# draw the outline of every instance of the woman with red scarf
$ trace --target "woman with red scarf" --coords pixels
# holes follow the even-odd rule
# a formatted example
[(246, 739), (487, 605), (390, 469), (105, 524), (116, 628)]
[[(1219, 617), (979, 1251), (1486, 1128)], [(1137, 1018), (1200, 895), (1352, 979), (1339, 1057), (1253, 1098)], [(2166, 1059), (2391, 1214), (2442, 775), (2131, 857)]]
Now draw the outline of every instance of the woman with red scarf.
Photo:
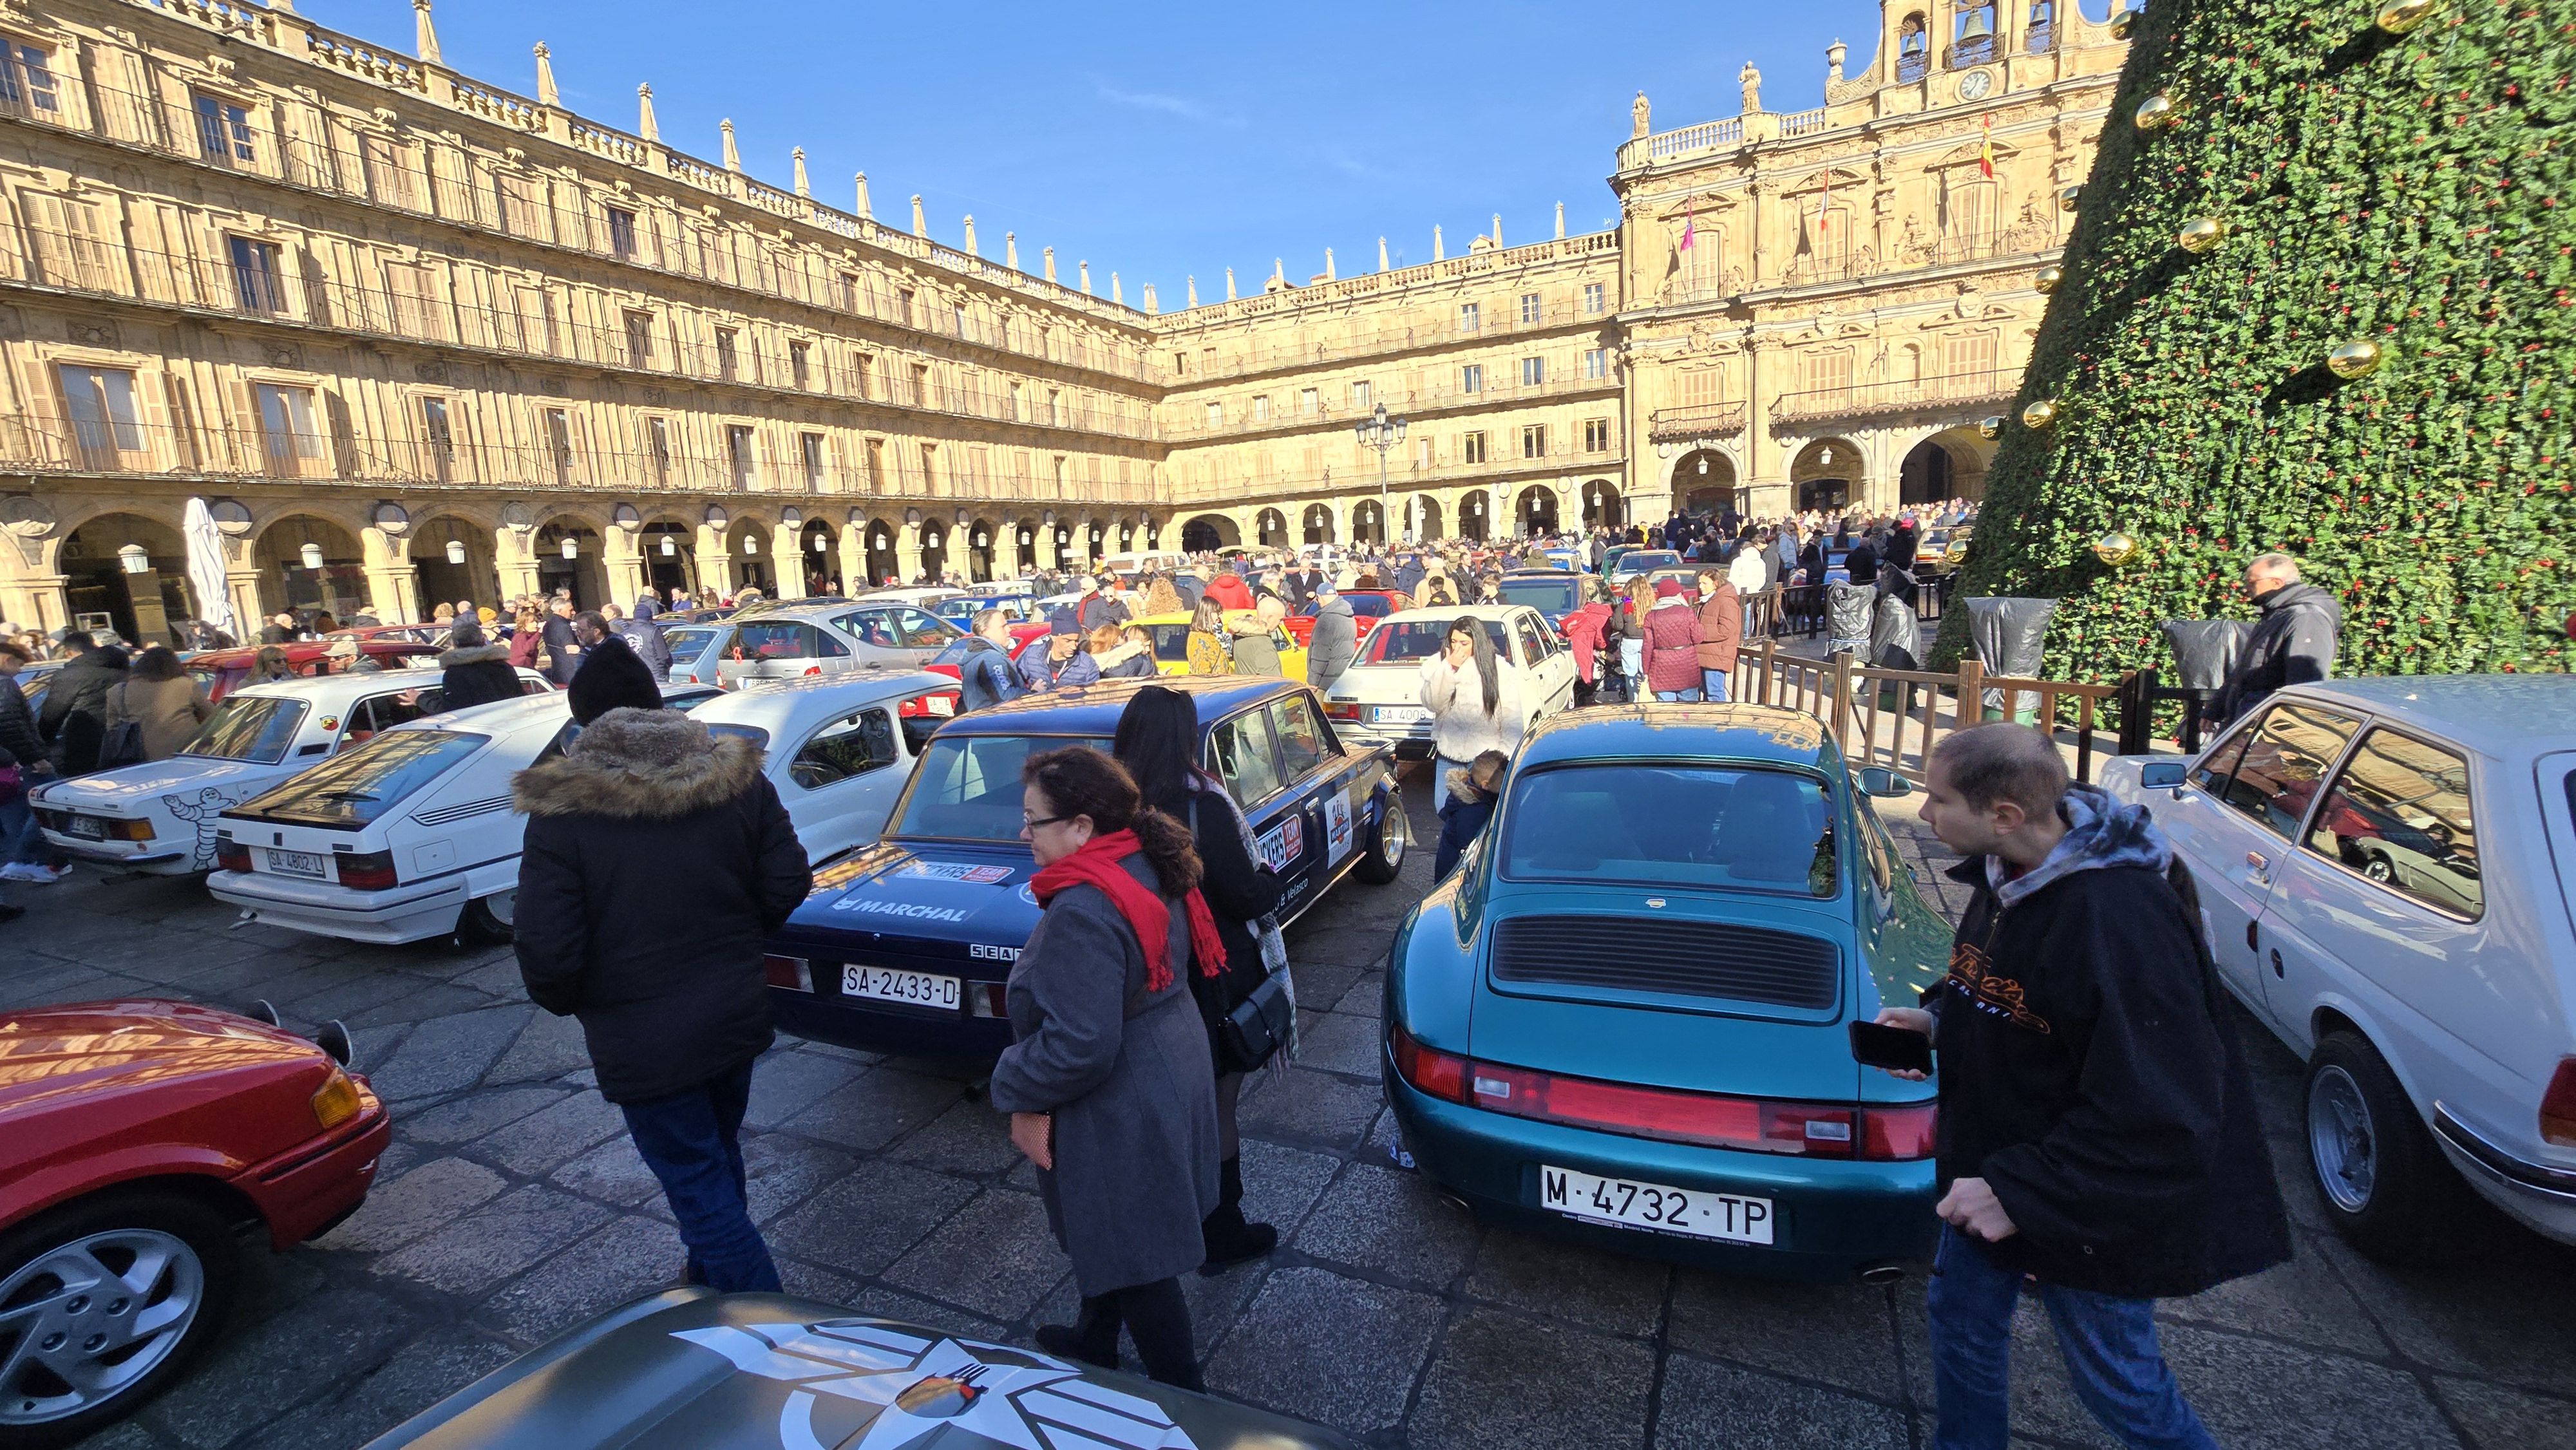
[(1040, 1325), (1035, 1337), (1048, 1352), (1114, 1369), (1122, 1323), (1154, 1380), (1201, 1389), (1188, 1313), (1177, 1278), (1203, 1261), (1202, 1223), (1219, 1203), (1218, 1131), (1208, 1039), (1184, 974), (1222, 972), (1226, 953), (1198, 887), (1202, 868), (1186, 826), (1141, 804), (1137, 785), (1115, 759), (1078, 745), (1031, 757), (1024, 767), (1024, 830), (1041, 869), (1030, 884), (1045, 912), (1009, 976), (1005, 1002), (1016, 1040), (997, 1060), (988, 1089), (992, 1105), (1010, 1116), (1012, 1142), (1036, 1164), (1051, 1226), (1073, 1265), (1082, 1304), (1076, 1325)]

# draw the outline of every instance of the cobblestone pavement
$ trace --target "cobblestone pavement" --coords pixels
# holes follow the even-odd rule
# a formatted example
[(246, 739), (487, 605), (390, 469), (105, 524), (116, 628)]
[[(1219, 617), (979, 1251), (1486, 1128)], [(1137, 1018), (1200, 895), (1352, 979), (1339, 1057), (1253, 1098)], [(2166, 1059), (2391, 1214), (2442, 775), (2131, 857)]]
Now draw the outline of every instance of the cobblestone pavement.
[[(1392, 925), (1429, 882), (1425, 848), (1394, 887), (1343, 884), (1292, 932), (1305, 1060), (1246, 1099), (1248, 1208), (1284, 1231), (1274, 1259), (1187, 1284), (1210, 1383), (1220, 1393), (1338, 1426), (1374, 1445), (1494, 1447), (1922, 1446), (1931, 1424), (1921, 1281), (1815, 1288), (1731, 1279), (1480, 1228), (1392, 1166), (1375, 1068), (1382, 957)], [(586, 1315), (674, 1281), (682, 1253), (651, 1180), (591, 1084), (575, 1027), (526, 1003), (508, 951), (357, 947), (255, 926), (238, 929), (195, 881), (107, 879), (87, 870), (61, 886), (9, 889), (31, 912), (0, 932), (0, 1007), (136, 993), (279, 1004), (296, 1023), (346, 1019), (374, 1085), (395, 1106), (396, 1140), (366, 1208), (322, 1241), (262, 1264), (236, 1323), (211, 1357), (160, 1402), (92, 1443), (118, 1447), (353, 1446)], [(2223, 1444), (2234, 1447), (2576, 1446), (2576, 1255), (2502, 1226), (2464, 1268), (2396, 1274), (2357, 1258), (2322, 1229), (2294, 1137), (2296, 1065), (2250, 1025), (2273, 1139), (2300, 1227), (2298, 1259), (2269, 1274), (2164, 1308), (2165, 1342), (2180, 1377)], [(997, 1117), (936, 1067), (785, 1041), (759, 1066), (748, 1149), (758, 1210), (793, 1291), (955, 1331), (1025, 1341), (1034, 1323), (1070, 1315), (1075, 1292)], [(2044, 1324), (2023, 1321), (2014, 1419), (2033, 1445), (2105, 1445), (2071, 1397)], [(1897, 819), (1927, 887), (1941, 887), (1937, 844)], [(1408, 777), (1421, 840), (1432, 839), (1423, 779)]]

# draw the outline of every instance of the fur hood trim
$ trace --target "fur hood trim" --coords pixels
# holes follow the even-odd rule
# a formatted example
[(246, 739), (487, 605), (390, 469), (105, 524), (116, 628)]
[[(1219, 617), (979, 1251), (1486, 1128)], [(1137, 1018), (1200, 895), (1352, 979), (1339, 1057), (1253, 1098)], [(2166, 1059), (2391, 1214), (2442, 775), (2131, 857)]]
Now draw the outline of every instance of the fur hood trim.
[(443, 668), (453, 668), (474, 663), (493, 662), (508, 663), (509, 647), (498, 643), (473, 647), (451, 648), (441, 652), (437, 657), (437, 663)]
[(716, 737), (701, 723), (678, 711), (619, 708), (603, 714), (557, 759), (519, 771), (511, 781), (515, 809), (530, 816), (596, 816), (622, 820), (676, 819), (715, 807), (739, 797), (759, 777), (766, 752), (747, 738), (731, 735)]
[(1142, 654), (1143, 647), (1135, 642), (1126, 641), (1108, 651), (1094, 656), (1095, 664), (1104, 671)]
[(1464, 804), (1477, 804), (1492, 798), (1474, 785), (1467, 768), (1458, 768), (1447, 772), (1446, 783), (1449, 796)]

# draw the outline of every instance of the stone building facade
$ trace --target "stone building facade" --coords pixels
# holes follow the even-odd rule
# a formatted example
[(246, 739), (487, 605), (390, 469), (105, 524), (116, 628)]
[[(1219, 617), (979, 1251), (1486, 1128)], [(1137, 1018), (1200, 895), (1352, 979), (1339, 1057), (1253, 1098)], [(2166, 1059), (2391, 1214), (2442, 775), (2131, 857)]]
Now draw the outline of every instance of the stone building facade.
[[(1165, 313), (1017, 249), (934, 243), (916, 197), (907, 226), (875, 221), (862, 174), (848, 210), (814, 199), (799, 151), (788, 190), (746, 175), (728, 122), (715, 162), (665, 144), (644, 89), (631, 131), (566, 112), (540, 45), (535, 97), (488, 87), (442, 65), (427, 0), (408, 57), (314, 25), (283, 0), (0, 0), (0, 617), (43, 628), (99, 619), (126, 630), (202, 612), (182, 528), (203, 504), (236, 620), (297, 606), (407, 620), (445, 601), (568, 585), (586, 605), (666, 585), (798, 595), (953, 569), (980, 577), (1143, 548), (1498, 534), (1726, 501), (1751, 511), (1974, 492), (1987, 451), (1973, 424), (2011, 392), (2041, 308), (2032, 282), (2065, 230), (2054, 194), (2083, 176), (2122, 47), (2099, 27), (2045, 1), (1889, 0), (1876, 62), (1845, 79), (1837, 43), (1824, 108), (1764, 113), (1749, 73), (1741, 117), (1654, 133), (1641, 95), (1612, 179), (1619, 228), (1510, 246), (1501, 224), (1420, 266), (1315, 276)], [(1383, 453), (1353, 434), (1381, 406), (1408, 426)]]

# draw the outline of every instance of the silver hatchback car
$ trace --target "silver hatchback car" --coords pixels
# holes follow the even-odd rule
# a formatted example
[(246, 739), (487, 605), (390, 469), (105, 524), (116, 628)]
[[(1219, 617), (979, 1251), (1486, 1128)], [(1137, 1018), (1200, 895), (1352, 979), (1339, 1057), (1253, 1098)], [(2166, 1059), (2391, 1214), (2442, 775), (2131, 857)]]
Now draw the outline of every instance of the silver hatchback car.
[(830, 604), (783, 608), (729, 621), (733, 631), (718, 652), (717, 675), (728, 690), (753, 681), (831, 675), (871, 668), (912, 669), (922, 666), (962, 635), (958, 629), (925, 610), (907, 603), (841, 601)]

